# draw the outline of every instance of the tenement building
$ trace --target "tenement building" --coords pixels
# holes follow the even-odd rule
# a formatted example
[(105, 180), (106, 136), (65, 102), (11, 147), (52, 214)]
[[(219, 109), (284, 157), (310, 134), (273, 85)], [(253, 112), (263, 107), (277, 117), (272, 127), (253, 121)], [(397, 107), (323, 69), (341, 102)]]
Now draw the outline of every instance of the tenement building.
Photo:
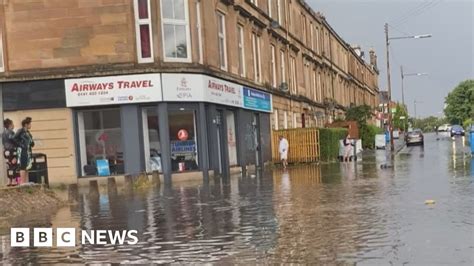
[(370, 63), (365, 62), (359, 50), (352, 48), (332, 29), (323, 16), (314, 12), (304, 1), (292, 0), (0, 0), (0, 88), (3, 116), (12, 119), (17, 127), (26, 115), (33, 118), (32, 134), (36, 141), (34, 152), (47, 154), (50, 183), (74, 183), (84, 177), (134, 174), (156, 170), (163, 174), (165, 181), (195, 175), (206, 178), (211, 174), (227, 175), (230, 171), (245, 169), (248, 165), (259, 166), (270, 160), (271, 153), (270, 138), (272, 129), (321, 126), (344, 114), (344, 110), (351, 105), (367, 104), (376, 107), (378, 94), (376, 58), (374, 51), (370, 51)]

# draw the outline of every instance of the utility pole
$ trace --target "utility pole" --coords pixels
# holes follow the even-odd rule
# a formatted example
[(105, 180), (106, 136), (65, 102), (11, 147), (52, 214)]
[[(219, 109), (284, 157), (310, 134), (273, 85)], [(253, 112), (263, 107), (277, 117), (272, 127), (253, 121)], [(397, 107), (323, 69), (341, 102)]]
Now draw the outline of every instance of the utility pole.
[(390, 135), (390, 141), (391, 151), (394, 151), (393, 129), (392, 122), (392, 115), (390, 103), (391, 103), (391, 88), (390, 69), (389, 48), (389, 38), (388, 27), (388, 23), (385, 23), (385, 27), (386, 47), (386, 51), (387, 71), (387, 79), (388, 99), (388, 112), (389, 110), (388, 119)]
[(401, 72), (401, 81), (402, 97), (402, 103), (405, 108), (404, 90), (404, 76), (403, 67), (401, 64), (400, 68)]

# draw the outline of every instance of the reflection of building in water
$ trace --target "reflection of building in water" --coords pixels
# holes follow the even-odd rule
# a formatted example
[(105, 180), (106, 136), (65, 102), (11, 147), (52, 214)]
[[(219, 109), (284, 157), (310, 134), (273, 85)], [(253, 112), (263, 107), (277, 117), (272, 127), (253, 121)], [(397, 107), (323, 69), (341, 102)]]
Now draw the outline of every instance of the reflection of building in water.
[[(384, 197), (383, 192), (379, 188), (379, 184), (366, 179), (362, 186), (359, 180), (353, 180), (346, 177), (335, 177), (342, 174), (338, 164), (335, 172), (322, 171), (320, 166), (312, 166), (290, 169), (287, 174), (277, 170), (273, 173), (275, 194), (273, 201), (276, 216), (279, 224), (278, 243), (272, 252), (275, 262), (288, 262), (309, 264), (334, 263), (352, 255), (377, 249), (371, 246), (370, 240), (386, 236), (385, 221), (378, 208), (373, 204)], [(323, 174), (340, 181), (341, 182), (322, 182)]]

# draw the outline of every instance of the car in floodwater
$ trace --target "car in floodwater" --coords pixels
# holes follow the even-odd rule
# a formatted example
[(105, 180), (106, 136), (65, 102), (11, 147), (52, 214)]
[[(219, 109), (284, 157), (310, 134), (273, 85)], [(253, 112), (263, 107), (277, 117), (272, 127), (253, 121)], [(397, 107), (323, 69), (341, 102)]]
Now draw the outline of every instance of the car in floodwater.
[(449, 132), (450, 126), (451, 128), (450, 124), (444, 124), (440, 126), (439, 126), (437, 130), (439, 131), (437, 132)]
[(424, 138), (423, 133), (421, 129), (414, 129), (413, 131), (409, 132), (408, 133), (406, 136), (406, 144), (407, 146), (414, 145), (424, 145)]
[(465, 136), (465, 131), (463, 127), (459, 125), (453, 125), (451, 128), (450, 133), (451, 137), (458, 136)]

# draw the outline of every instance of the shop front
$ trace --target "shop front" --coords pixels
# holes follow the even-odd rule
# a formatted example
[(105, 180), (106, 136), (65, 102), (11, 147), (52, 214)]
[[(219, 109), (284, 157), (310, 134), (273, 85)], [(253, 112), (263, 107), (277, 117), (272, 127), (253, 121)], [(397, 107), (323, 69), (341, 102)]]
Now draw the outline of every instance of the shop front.
[(210, 76), (197, 74), (166, 74), (154, 73), (149, 74), (86, 78), (65, 80), (65, 94), (67, 107), (72, 109), (75, 132), (77, 171), (79, 177), (105, 176), (157, 171), (162, 173), (166, 183), (184, 174), (207, 178), (210, 173), (227, 177), (232, 170), (240, 170), (243, 166), (252, 165), (259, 166), (270, 159), (270, 129), (269, 114), (272, 110), (272, 99), (270, 94)]

